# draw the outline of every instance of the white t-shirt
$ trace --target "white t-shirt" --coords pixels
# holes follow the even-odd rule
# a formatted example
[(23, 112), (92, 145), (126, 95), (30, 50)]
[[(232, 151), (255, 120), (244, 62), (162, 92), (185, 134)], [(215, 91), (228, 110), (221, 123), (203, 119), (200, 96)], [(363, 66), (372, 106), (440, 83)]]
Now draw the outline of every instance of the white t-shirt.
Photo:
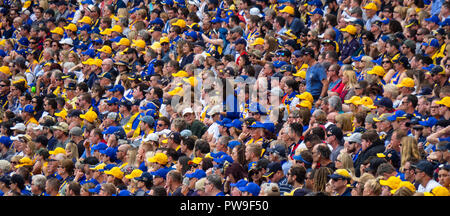
[(427, 183), (426, 187), (422, 187), (424, 186), (421, 184), (419, 186), (417, 192), (431, 192), (435, 187), (442, 186), (439, 183), (432, 179)]

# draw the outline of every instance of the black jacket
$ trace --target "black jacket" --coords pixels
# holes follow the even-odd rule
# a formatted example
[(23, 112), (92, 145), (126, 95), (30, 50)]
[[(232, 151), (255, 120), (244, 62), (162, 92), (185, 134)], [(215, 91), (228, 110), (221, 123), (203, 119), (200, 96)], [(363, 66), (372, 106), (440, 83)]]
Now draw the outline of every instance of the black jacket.
[(379, 153), (383, 153), (385, 151), (385, 147), (383, 142), (379, 140), (375, 142), (364, 151), (362, 151), (360, 155), (359, 155), (354, 164), (355, 169), (355, 173), (356, 177), (359, 177), (361, 173), (360, 172), (360, 168), (361, 164), (371, 156), (376, 156), (378, 152)]

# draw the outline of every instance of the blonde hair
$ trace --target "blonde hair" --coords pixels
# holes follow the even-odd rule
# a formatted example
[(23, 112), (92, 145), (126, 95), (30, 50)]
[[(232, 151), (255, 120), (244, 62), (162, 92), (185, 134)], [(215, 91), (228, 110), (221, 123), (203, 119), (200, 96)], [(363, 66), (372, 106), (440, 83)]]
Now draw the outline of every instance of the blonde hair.
[(399, 94), (399, 92), (398, 87), (394, 84), (390, 83), (384, 86), (384, 91), (387, 92), (391, 93), (391, 98), (395, 100)]
[(372, 179), (377, 179), (370, 173), (366, 173), (368, 172), (364, 173), (358, 178), (353, 178), (354, 181), (358, 182), (359, 186), (359, 189), (358, 193), (361, 197), (366, 183), (366, 182)]
[(70, 150), (71, 154), (66, 156), (68, 157), (66, 158), (70, 159), (74, 159), (78, 160), (79, 158), (79, 156), (77, 144), (76, 144), (73, 142), (69, 142), (69, 144), (68, 142), (65, 148), (67, 153), (68, 150), (69, 152)]
[(122, 18), (128, 18), (129, 15), (128, 12), (127, 8), (119, 8), (117, 12), (117, 17)]
[(339, 114), (335, 117), (336, 123), (337, 125), (339, 122), (342, 131), (345, 132), (352, 131), (353, 129), (352, 120), (353, 114), (351, 113), (341, 113), (343, 114)]
[(348, 79), (348, 84), (347, 82), (346, 87), (348, 86), (350, 88), (354, 88), (356, 86), (357, 82), (356, 75), (354, 71), (352, 70), (346, 70), (343, 72), (343, 76), (346, 76)]
[(414, 137), (408, 136), (406, 136), (401, 139), (401, 168), (403, 169), (404, 166), (406, 162), (414, 158), (418, 160), (422, 159), (421, 158), (418, 146), (418, 142)]
[(363, 186), (368, 188), (372, 191), (372, 195), (376, 196), (380, 196), (382, 191), (381, 186), (381, 185), (378, 180), (374, 178), (375, 179), (370, 179), (365, 183), (366, 184)]
[(401, 187), (397, 189), (393, 195), (394, 196), (413, 196), (415, 192), (412, 191), (406, 187)]
[(351, 172), (351, 175), (354, 175), (355, 171), (353, 160), (351, 156), (347, 153), (345, 152), (341, 152), (337, 157), (337, 159), (341, 162), (342, 166), (342, 168), (347, 170)]

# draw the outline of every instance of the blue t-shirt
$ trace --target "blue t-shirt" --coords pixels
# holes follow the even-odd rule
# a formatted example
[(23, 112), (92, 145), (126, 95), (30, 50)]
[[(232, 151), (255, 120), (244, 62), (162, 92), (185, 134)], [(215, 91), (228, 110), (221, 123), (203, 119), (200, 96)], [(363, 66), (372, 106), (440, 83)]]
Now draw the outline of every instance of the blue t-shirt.
[(326, 79), (327, 77), (325, 68), (319, 63), (316, 63), (316, 64), (308, 68), (308, 69), (306, 73), (306, 91), (310, 93), (314, 96), (320, 95), (323, 87), (322, 80)]

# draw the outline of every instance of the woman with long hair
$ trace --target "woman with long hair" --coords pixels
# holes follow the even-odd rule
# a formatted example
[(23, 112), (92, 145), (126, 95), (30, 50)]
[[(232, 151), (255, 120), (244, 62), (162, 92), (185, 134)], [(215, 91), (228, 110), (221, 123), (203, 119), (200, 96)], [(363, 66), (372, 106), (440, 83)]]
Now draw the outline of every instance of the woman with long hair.
[(414, 137), (408, 136), (402, 138), (400, 143), (401, 147), (400, 151), (401, 155), (401, 169), (403, 169), (403, 167), (407, 161), (413, 159), (413, 158), (416, 159), (420, 160), (421, 158), (419, 149), (418, 144), (418, 142)]

